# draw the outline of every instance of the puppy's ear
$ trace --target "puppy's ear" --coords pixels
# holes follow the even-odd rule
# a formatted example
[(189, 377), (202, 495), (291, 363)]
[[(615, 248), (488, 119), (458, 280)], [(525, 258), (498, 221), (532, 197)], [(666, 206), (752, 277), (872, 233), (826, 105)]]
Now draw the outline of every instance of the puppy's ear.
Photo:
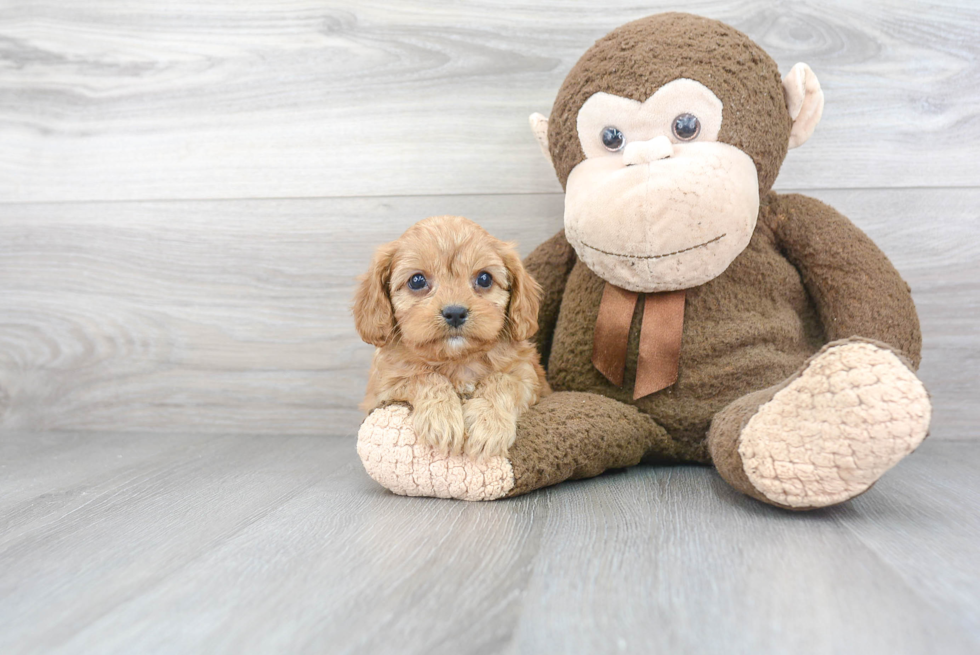
[(538, 315), (541, 291), (541, 287), (526, 270), (523, 265), (516, 249), (512, 244), (501, 242), (498, 249), (507, 269), (510, 280), (510, 294), (506, 328), (512, 340), (519, 341), (527, 339), (534, 335), (538, 329)]
[(352, 310), (355, 320), (356, 328), (362, 340), (380, 348), (389, 342), (394, 333), (395, 327), (394, 311), (389, 295), (388, 288), (390, 280), (390, 267), (397, 248), (396, 241), (380, 246), (375, 252), (368, 272), (359, 278), (359, 285), (355, 293)]

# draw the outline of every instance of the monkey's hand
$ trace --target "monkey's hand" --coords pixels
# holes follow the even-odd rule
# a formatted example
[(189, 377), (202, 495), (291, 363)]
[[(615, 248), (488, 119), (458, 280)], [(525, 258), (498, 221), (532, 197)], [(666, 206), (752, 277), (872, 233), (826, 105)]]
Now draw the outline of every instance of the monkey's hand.
[(391, 404), (373, 411), (365, 420), (358, 433), (357, 452), (368, 474), (382, 486), (400, 495), (451, 498), (473, 501), (493, 500), (507, 495), (514, 487), (515, 481), (512, 465), (506, 458), (494, 457), (476, 460), (464, 454), (450, 455), (440, 453), (417, 436), (412, 424), (412, 413), (405, 404)]

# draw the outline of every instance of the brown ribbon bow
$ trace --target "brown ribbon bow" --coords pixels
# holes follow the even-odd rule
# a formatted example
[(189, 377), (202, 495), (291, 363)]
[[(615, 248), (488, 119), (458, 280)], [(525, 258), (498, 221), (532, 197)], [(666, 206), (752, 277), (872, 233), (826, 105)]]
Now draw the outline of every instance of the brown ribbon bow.
[[(634, 394), (633, 398), (637, 399), (670, 386), (677, 380), (685, 304), (685, 290), (645, 294)], [(630, 326), (639, 295), (606, 282), (596, 323), (592, 361), (596, 368), (614, 385), (623, 386), (627, 346)]]

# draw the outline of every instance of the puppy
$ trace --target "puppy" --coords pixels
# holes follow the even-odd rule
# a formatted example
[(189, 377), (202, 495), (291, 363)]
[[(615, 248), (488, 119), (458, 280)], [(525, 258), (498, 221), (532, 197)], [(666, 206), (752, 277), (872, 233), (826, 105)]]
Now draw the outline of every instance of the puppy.
[(406, 401), (412, 405), (413, 426), (419, 439), (444, 453), (465, 453), (475, 458), (505, 456), (515, 439), (517, 418), (549, 390), (536, 348), (528, 340), (537, 330), (540, 287), (524, 268), (514, 247), (493, 237), (475, 223), (462, 217), (441, 216), (424, 219), (407, 230), (398, 240), (379, 247), (356, 292), (353, 309), (357, 329), (363, 341), (377, 346), (362, 407), (367, 412), (389, 401)]

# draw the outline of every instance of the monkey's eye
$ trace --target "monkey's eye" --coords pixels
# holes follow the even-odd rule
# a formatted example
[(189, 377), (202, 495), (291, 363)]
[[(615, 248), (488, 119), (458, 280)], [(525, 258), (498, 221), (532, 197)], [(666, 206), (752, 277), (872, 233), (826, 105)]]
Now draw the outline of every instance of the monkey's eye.
[(601, 139), (604, 146), (607, 150), (615, 152), (621, 150), (625, 144), (625, 137), (620, 130), (615, 127), (608, 126), (603, 129), (601, 135)]
[(491, 287), (493, 279), (491, 275), (485, 271), (478, 274), (476, 278), (476, 285), (481, 288), (486, 289)]
[(424, 289), (427, 285), (427, 281), (425, 277), (422, 273), (415, 273), (409, 280), (407, 284), (410, 289), (414, 291), (418, 291)]
[(699, 119), (695, 116), (689, 113), (678, 115), (674, 120), (672, 126), (672, 132), (677, 139), (683, 141), (690, 141), (697, 137), (700, 131), (701, 127)]

